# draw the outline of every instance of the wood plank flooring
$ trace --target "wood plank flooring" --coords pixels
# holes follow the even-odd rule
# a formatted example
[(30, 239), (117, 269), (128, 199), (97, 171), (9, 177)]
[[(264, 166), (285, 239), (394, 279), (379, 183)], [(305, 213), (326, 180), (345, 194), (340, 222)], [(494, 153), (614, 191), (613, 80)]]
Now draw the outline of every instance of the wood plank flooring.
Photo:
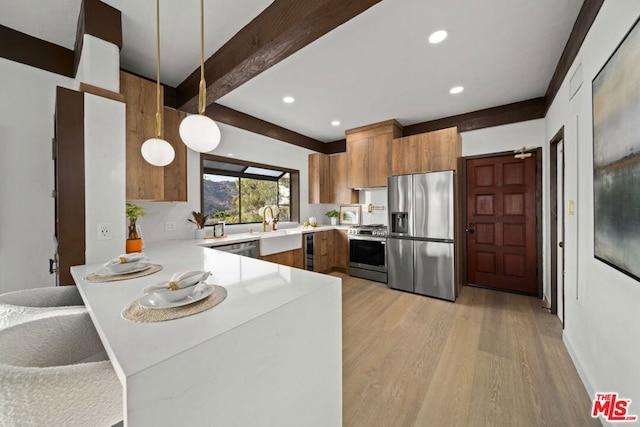
[(541, 307), (541, 301), (535, 298), (464, 286), (457, 301), (453, 303), (392, 290), (383, 284), (334, 273), (343, 279), (343, 407), (344, 427), (463, 426), (601, 426), (600, 422), (590, 417), (591, 401), (561, 340), (562, 329), (558, 318)]

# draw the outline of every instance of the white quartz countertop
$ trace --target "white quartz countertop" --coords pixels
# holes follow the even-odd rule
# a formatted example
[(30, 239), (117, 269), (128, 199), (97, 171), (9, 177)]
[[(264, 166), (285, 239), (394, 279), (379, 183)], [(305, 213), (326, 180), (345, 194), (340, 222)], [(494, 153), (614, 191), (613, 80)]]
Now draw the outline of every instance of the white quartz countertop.
[[(211, 246), (258, 239), (242, 234), (212, 241), (188, 240), (148, 243), (143, 251), (153, 262), (163, 266), (163, 270), (151, 275), (135, 279), (101, 283), (91, 283), (82, 279), (102, 266), (98, 264), (72, 267), (71, 271), (109, 356), (120, 379), (124, 384), (126, 378), (171, 357), (221, 335), (245, 323), (264, 315), (293, 301), (330, 286), (340, 286), (340, 278), (306, 271), (210, 249), (201, 245)], [(228, 292), (227, 298), (217, 306), (192, 316), (158, 323), (137, 323), (126, 320), (120, 314), (126, 305), (143, 295), (143, 288), (148, 285), (167, 281), (173, 273), (189, 270), (207, 270), (213, 272), (207, 283), (224, 286)], [(312, 231), (335, 228), (329, 227), (319, 227)]]
[(264, 232), (258, 231), (232, 234), (228, 234), (221, 238), (214, 238), (198, 240), (194, 241), (196, 245), (207, 247), (212, 247), (259, 240), (278, 236), (284, 234), (303, 234), (337, 229), (346, 230), (350, 227), (347, 225), (338, 225), (334, 226), (330, 225), (321, 225), (316, 227), (306, 227), (300, 226), (293, 228), (282, 228), (276, 231), (268, 231)]

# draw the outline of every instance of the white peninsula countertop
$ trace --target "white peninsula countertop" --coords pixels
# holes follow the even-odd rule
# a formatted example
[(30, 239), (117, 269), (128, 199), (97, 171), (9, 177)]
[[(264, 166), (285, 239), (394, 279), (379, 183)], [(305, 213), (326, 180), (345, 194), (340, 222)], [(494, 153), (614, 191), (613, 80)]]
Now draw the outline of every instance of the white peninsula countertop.
[[(198, 246), (195, 240), (148, 243), (145, 253), (153, 262), (164, 266), (162, 271), (144, 277), (113, 282), (91, 283), (82, 279), (99, 269), (100, 264), (73, 267), (71, 271), (115, 370), (123, 386), (125, 426), (220, 425), (225, 426), (339, 426), (342, 422), (342, 345), (341, 280), (336, 277), (301, 270)], [(142, 296), (144, 286), (167, 281), (175, 271), (202, 270), (213, 272), (207, 282), (227, 288), (227, 298), (217, 306), (192, 316), (156, 323), (136, 323), (124, 319), (120, 313), (128, 303)]]

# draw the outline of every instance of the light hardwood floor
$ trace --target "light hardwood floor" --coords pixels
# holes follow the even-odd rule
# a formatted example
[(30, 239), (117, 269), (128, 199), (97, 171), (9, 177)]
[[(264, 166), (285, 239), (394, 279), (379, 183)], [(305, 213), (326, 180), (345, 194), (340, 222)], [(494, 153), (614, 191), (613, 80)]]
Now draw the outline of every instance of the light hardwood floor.
[(558, 318), (541, 307), (541, 301), (534, 298), (465, 286), (455, 303), (390, 290), (383, 284), (333, 273), (343, 279), (343, 391), (344, 426), (391, 426), (600, 426), (600, 422), (590, 417), (591, 401), (561, 340), (562, 329)]

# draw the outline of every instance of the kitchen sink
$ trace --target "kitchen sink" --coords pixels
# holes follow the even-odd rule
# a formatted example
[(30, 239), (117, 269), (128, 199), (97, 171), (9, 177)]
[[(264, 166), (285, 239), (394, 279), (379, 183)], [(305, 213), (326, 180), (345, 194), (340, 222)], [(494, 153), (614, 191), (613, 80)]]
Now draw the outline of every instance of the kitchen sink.
[(263, 256), (302, 248), (301, 230), (296, 229), (284, 229), (282, 230), (254, 233), (260, 236), (260, 255)]

